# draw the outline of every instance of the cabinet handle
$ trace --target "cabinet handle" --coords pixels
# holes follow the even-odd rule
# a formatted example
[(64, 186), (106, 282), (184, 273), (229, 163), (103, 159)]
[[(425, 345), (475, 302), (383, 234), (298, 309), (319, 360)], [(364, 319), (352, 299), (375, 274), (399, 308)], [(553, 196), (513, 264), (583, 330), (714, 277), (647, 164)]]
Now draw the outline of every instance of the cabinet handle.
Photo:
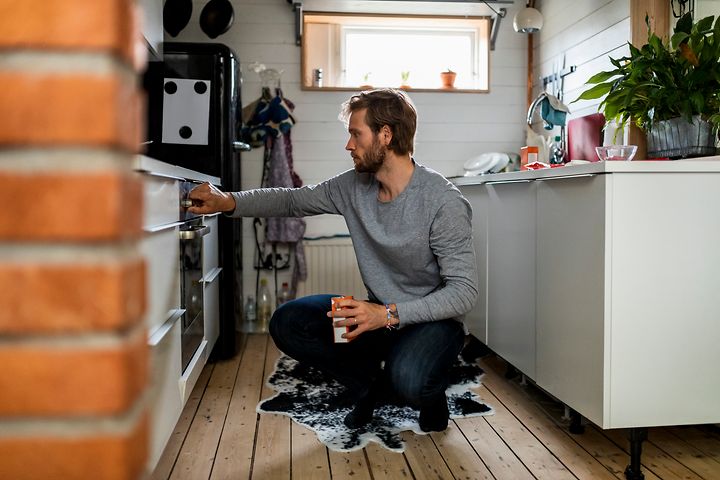
[(162, 225), (149, 227), (145, 227), (144, 226), (143, 231), (147, 233), (154, 233), (165, 230), (171, 229), (183, 224), (186, 222), (179, 221), (178, 222), (174, 222), (169, 224)]
[(248, 143), (236, 141), (234, 142), (233, 143), (233, 150), (236, 151), (249, 151), (253, 148)]
[(185, 315), (186, 309), (178, 309), (173, 311), (172, 315), (159, 327), (149, 336), (148, 343), (150, 346), (154, 346), (158, 345), (172, 328), (177, 321)]
[(574, 178), (589, 177), (593, 177), (597, 175), (598, 174), (591, 173), (588, 173), (584, 174), (576, 174), (570, 175), (554, 176), (550, 177), (538, 178), (537, 180), (543, 181), (550, 180), (567, 179)]
[(220, 267), (215, 267), (203, 278), (199, 281), (202, 283), (207, 284), (211, 283), (218, 277), (222, 270), (222, 268)]
[(501, 180), (491, 181), (485, 182), (485, 185), (506, 184), (523, 183), (529, 183), (535, 180), (536, 179), (519, 179), (515, 180)]
[(147, 170), (137, 170), (137, 171), (148, 175), (160, 177), (174, 180), (183, 181), (183, 182), (187, 181), (185, 178), (171, 175)]
[(202, 237), (210, 233), (210, 226), (193, 226), (188, 229), (179, 231), (179, 237), (181, 241), (194, 240)]

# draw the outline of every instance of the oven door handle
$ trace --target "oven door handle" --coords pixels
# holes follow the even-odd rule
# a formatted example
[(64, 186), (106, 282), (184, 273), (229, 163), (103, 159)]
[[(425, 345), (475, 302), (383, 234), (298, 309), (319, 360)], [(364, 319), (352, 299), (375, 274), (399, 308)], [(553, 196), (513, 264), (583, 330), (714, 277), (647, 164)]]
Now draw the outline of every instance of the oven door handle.
[(211, 230), (209, 226), (193, 226), (188, 229), (184, 230), (179, 230), (179, 237), (181, 241), (195, 240), (209, 234)]
[(148, 344), (151, 346), (155, 346), (159, 344), (165, 337), (170, 331), (178, 320), (186, 313), (186, 309), (177, 309), (172, 312), (169, 318), (150, 335), (148, 339)]

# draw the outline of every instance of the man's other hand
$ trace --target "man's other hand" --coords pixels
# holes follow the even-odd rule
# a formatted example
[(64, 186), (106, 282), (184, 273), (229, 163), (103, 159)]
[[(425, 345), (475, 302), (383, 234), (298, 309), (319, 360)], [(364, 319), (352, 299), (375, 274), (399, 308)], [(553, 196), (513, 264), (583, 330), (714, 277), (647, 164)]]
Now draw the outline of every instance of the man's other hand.
[(386, 310), (384, 306), (368, 302), (351, 299), (344, 299), (337, 302), (337, 306), (341, 307), (341, 310), (331, 311), (327, 312), (327, 317), (341, 317), (346, 319), (334, 322), (336, 326), (350, 326), (355, 328), (351, 331), (342, 335), (343, 338), (352, 339), (367, 331), (373, 330), (385, 327), (387, 322)]
[(211, 214), (219, 212), (223, 212), (228, 213), (234, 211), (235, 207), (235, 200), (231, 194), (221, 191), (211, 184), (207, 183), (203, 183), (190, 191), (188, 197), (192, 202), (192, 206), (188, 208), (189, 213), (202, 214)]

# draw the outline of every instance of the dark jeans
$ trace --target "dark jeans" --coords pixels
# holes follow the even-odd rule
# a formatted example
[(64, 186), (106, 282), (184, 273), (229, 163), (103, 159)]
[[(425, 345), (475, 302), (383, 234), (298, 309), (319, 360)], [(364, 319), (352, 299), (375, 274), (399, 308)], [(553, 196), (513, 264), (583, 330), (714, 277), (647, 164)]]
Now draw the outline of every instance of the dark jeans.
[(442, 397), (447, 386), (447, 373), (461, 350), (464, 342), (464, 330), (461, 323), (453, 320), (443, 320), (426, 323), (409, 325), (397, 330), (391, 330), (384, 328), (366, 332), (348, 343), (336, 344), (333, 340), (332, 319), (325, 314), (330, 310), (330, 298), (337, 295), (315, 295), (297, 299), (282, 305), (275, 311), (270, 323), (270, 333), (279, 349), (299, 362), (316, 367), (330, 375), (347, 387), (353, 394), (360, 395), (367, 393), (371, 386), (386, 383), (401, 401), (417, 408), (427, 405), (433, 405)]

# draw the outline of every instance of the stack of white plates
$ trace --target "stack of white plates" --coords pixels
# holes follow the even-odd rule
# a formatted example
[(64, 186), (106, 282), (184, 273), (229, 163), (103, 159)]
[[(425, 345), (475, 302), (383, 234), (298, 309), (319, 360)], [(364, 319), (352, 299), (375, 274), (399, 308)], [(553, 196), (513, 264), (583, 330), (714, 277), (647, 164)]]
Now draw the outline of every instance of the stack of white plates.
[(507, 166), (510, 161), (510, 157), (507, 153), (495, 152), (488, 152), (472, 158), (468, 160), (464, 163), (465, 176), (470, 176), (479, 175), (487, 173), (495, 173), (499, 172)]

